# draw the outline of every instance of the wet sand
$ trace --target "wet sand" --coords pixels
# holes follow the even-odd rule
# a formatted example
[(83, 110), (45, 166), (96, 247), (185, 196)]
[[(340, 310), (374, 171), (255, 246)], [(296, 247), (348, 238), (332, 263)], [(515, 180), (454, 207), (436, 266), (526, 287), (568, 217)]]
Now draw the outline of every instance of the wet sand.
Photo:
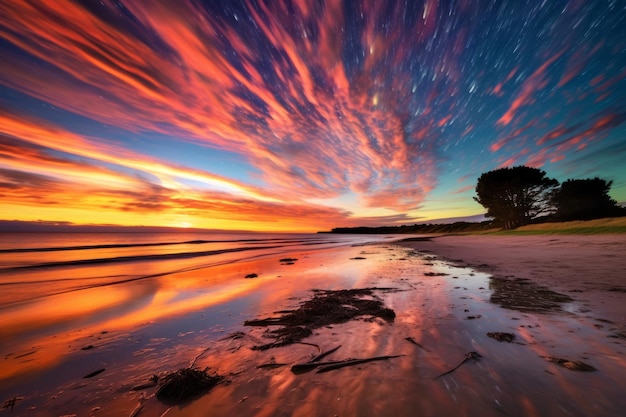
[(431, 251), (440, 257), (451, 261), (456, 265), (470, 267), (496, 276), (524, 278), (569, 295), (579, 303), (587, 307), (596, 316), (626, 327), (626, 234), (606, 234), (602, 235), (487, 236), (440, 236), (428, 241), (406, 242), (402, 245), (424, 251)]
[[(47, 352), (54, 357), (1, 391), (4, 400), (14, 396), (24, 396), (12, 412), (17, 416), (57, 416), (61, 415), (126, 416), (146, 397), (138, 416), (331, 416), (590, 416), (621, 416), (626, 406), (626, 340), (623, 271), (624, 238), (620, 236), (558, 237), (520, 238), (494, 237), (441, 237), (425, 241), (293, 252), (206, 270), (194, 270), (159, 278), (168, 290), (164, 301), (106, 323), (40, 339), (34, 347), (23, 346), (4, 361), (15, 367)], [(267, 328), (244, 326), (245, 321), (280, 316), (281, 311), (296, 309), (314, 295), (313, 289), (336, 290), (373, 287), (389, 289), (372, 291), (396, 316), (393, 322), (369, 316), (313, 329), (312, 335), (297, 343), (261, 351), (253, 349), (268, 342)], [(148, 383), (150, 378), (188, 366), (195, 359), (195, 367), (224, 376), (224, 381), (200, 397), (181, 405), (164, 404), (154, 397), (155, 387), (133, 388)], [(324, 359), (328, 361), (389, 355), (403, 356), (320, 373), (293, 374), (291, 366), (337, 346), (341, 348)], [(566, 369), (548, 358), (587, 363), (596, 369), (593, 373)], [(495, 340), (486, 333), (509, 332), (515, 337), (512, 343)], [(470, 359), (448, 375), (436, 377), (458, 365), (470, 351), (480, 354), (480, 360)], [(126, 292), (137, 292), (147, 283), (125, 283)], [(186, 302), (193, 304), (168, 313), (165, 306)], [(106, 371), (87, 379), (82, 377), (100, 368)], [(208, 275), (217, 282), (205, 289)], [(279, 261), (287, 257), (298, 259), (291, 263)], [(224, 293), (223, 302), (214, 299)], [(257, 278), (244, 278), (255, 272)]]

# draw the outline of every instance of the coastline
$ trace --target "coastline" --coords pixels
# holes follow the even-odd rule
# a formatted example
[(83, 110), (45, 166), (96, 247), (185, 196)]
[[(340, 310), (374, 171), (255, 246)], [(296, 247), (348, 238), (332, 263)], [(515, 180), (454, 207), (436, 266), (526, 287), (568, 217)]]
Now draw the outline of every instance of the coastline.
[[(424, 237), (412, 242), (387, 242), (317, 249), (303, 247), (240, 262), (180, 272), (146, 281), (165, 289), (167, 304), (143, 305), (137, 314), (69, 332), (66, 338), (42, 339), (36, 348), (19, 350), (4, 361), (27, 364), (56, 346), (55, 364), (37, 374), (21, 376), (20, 390), (2, 390), (0, 401), (23, 395), (13, 412), (17, 416), (89, 415), (94, 417), (127, 415), (141, 405), (139, 415), (194, 417), (214, 415), (265, 416), (288, 415), (396, 416), (425, 415), (499, 415), (578, 416), (597, 414), (617, 417), (626, 406), (624, 375), (626, 371), (625, 349), (623, 320), (619, 318), (624, 309), (619, 302), (626, 294), (608, 287), (622, 288), (624, 236), (543, 236), (521, 237), (493, 236), (452, 236)], [(304, 341), (261, 351), (254, 348), (268, 342), (268, 328), (245, 326), (246, 321), (264, 319), (297, 309), (313, 297), (316, 290), (373, 289), (373, 296), (396, 313), (393, 321), (367, 316), (314, 328)], [(154, 398), (155, 386), (147, 386), (153, 374), (162, 376), (190, 365), (221, 375), (224, 382), (181, 406), (165, 404)], [(573, 301), (558, 298), (545, 310), (528, 290), (529, 308), (518, 308), (500, 300), (516, 294), (490, 275), (513, 281), (524, 277), (554, 291), (568, 295)], [(391, 356), (395, 358), (334, 370), (328, 373), (293, 374), (290, 367), (341, 345), (327, 360)], [(596, 372), (575, 372), (545, 359), (558, 358), (588, 363)], [(147, 286), (143, 281), (120, 285), (134, 297)], [(513, 344), (493, 339), (489, 332), (505, 332), (515, 335)], [(472, 351), (480, 356), (447, 373)], [(85, 380), (86, 375), (105, 368), (103, 372)]]
[(500, 277), (529, 279), (539, 284), (569, 295), (574, 299), (586, 306), (601, 318), (620, 324), (622, 330), (626, 330), (626, 278), (623, 274), (626, 270), (626, 234), (598, 234), (594, 235), (538, 235), (516, 236), (474, 235), (442, 235), (416, 241), (404, 241), (399, 244), (418, 250), (430, 252), (457, 265), (468, 267)]

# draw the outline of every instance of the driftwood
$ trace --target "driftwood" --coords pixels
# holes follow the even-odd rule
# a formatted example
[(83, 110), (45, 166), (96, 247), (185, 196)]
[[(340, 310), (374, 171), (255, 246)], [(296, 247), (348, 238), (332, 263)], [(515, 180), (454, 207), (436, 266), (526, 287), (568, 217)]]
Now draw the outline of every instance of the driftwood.
[(159, 379), (158, 375), (154, 374), (149, 380), (149, 382), (133, 386), (130, 391), (138, 391), (153, 387), (157, 385)]
[(320, 362), (309, 362), (301, 364), (292, 365), (291, 371), (296, 374), (305, 373), (317, 368), (321, 368), (316, 373), (322, 373), (341, 368), (370, 362), (390, 359), (399, 357), (404, 355), (393, 355), (389, 356), (383, 356), (359, 359), (350, 359), (338, 361)]
[(338, 350), (341, 346), (341, 345), (338, 346), (329, 350), (325, 352), (321, 353), (310, 360), (307, 362), (310, 363), (316, 362), (318, 361), (333, 353)]
[(2, 408), (5, 409), (10, 409), (13, 411), (14, 408), (18, 401), (20, 401), (24, 399), (26, 397), (20, 396), (14, 396), (14, 397), (4, 402)]
[(104, 368), (97, 370), (88, 374), (84, 376), (83, 375), (83, 379), (86, 379), (91, 378), (98, 375), (99, 374), (105, 371), (105, 368)]
[(469, 360), (473, 359), (475, 360), (479, 360), (482, 356), (478, 353), (473, 351), (471, 352), (466, 353), (464, 359), (457, 365), (451, 369), (435, 377), (434, 379), (437, 379), (443, 376), (451, 373), (457, 369), (463, 364)]
[(319, 354), (320, 351), (321, 353), (321, 349), (319, 345), (313, 343), (303, 342), (297, 342), (295, 343), (300, 344), (310, 346), (317, 348)]
[(136, 406), (130, 414), (129, 417), (136, 417), (142, 409), (143, 408), (143, 404), (147, 401), (147, 398), (142, 394), (138, 400), (138, 404)]
[(268, 363), (262, 364), (257, 366), (256, 368), (259, 369), (274, 369), (289, 365), (286, 363), (278, 363), (270, 362)]
[(208, 347), (205, 349), (200, 353), (193, 359), (188, 367), (189, 368), (193, 368), (197, 360), (208, 351), (210, 350), (210, 347)]
[(412, 337), (407, 337), (404, 339), (415, 345), (428, 352), (430, 352), (431, 351), (423, 346), (423, 345), (418, 342)]

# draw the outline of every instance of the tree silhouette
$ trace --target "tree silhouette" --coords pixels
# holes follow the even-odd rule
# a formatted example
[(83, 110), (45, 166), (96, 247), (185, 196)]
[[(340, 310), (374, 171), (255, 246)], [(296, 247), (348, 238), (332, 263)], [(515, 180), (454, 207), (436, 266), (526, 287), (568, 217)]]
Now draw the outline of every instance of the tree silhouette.
[(555, 191), (552, 199), (552, 203), (556, 208), (555, 218), (565, 221), (570, 220), (585, 220), (624, 215), (625, 210), (617, 205), (617, 202), (608, 195), (612, 182), (601, 179), (597, 177), (592, 179), (579, 179), (575, 180), (571, 179), (564, 182), (559, 189)]
[(554, 179), (546, 177), (546, 173), (540, 169), (523, 166), (498, 169), (484, 173), (478, 178), (475, 201), (484, 206), (487, 210), (486, 217), (492, 217), (498, 222), (502, 223), (505, 229), (513, 229), (529, 223), (537, 216), (550, 213), (550, 196), (554, 189), (559, 183)]

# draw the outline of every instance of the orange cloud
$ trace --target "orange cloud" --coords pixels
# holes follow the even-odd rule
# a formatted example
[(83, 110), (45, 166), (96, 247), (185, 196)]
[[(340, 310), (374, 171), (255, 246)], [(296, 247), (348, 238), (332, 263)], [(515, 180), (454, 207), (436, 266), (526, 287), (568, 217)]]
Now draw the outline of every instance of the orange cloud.
[[(391, 220), (393, 216), (359, 218), (346, 210), (313, 204), (292, 196), (287, 197), (278, 195), (203, 171), (169, 164), (113, 145), (83, 137), (37, 120), (21, 118), (6, 112), (0, 115), (0, 133), (4, 138), (0, 145), (0, 218), (29, 220), (69, 218), (78, 223), (104, 223), (135, 224), (138, 220), (147, 225), (175, 225), (174, 221), (164, 224), (163, 218), (186, 218), (196, 227), (226, 227), (268, 230), (326, 230), (334, 227), (350, 225), (378, 225)], [(204, 186), (193, 188), (184, 184), (188, 179)], [(412, 219), (404, 214), (401, 220)]]
[[(134, 2), (124, 5), (135, 20), (118, 24), (121, 18), (114, 2), (102, 2), (100, 15), (76, 3), (41, 2), (36, 7), (24, 1), (0, 4), (0, 36), (50, 67), (45, 76), (21, 53), (11, 52), (0, 65), (5, 85), (69, 111), (131, 131), (157, 132), (243, 155), (259, 170), (269, 188), (301, 198), (330, 198), (354, 191), (395, 211), (418, 205), (436, 182), (438, 155), (433, 151), (436, 135), (406, 135), (403, 129), (406, 103), (389, 89), (375, 89), (386, 63), (406, 60), (407, 49), (392, 47), (402, 34), (399, 30), (385, 37), (376, 23), (386, 11), (378, 2), (371, 2), (362, 39), (369, 48), (361, 71), (350, 83), (342, 57), (342, 39), (334, 33), (344, 20), (341, 5), (332, 1), (317, 9), (297, 4), (298, 14), (279, 1), (248, 8), (252, 22), (226, 25), (195, 2), (183, 0), (176, 2)], [(416, 43), (425, 42), (436, 27), (437, 1), (425, 2), (418, 30), (411, 31)], [(405, 88), (409, 75), (397, 75), (391, 83), (397, 88)], [(447, 59), (449, 77), (455, 77), (454, 59)], [(429, 161), (416, 174), (415, 161)], [(427, 124), (437, 127), (426, 115)], [(400, 16), (401, 6), (392, 11)], [(402, 186), (392, 185), (398, 178)], [(159, 172), (162, 177), (172, 173)]]

